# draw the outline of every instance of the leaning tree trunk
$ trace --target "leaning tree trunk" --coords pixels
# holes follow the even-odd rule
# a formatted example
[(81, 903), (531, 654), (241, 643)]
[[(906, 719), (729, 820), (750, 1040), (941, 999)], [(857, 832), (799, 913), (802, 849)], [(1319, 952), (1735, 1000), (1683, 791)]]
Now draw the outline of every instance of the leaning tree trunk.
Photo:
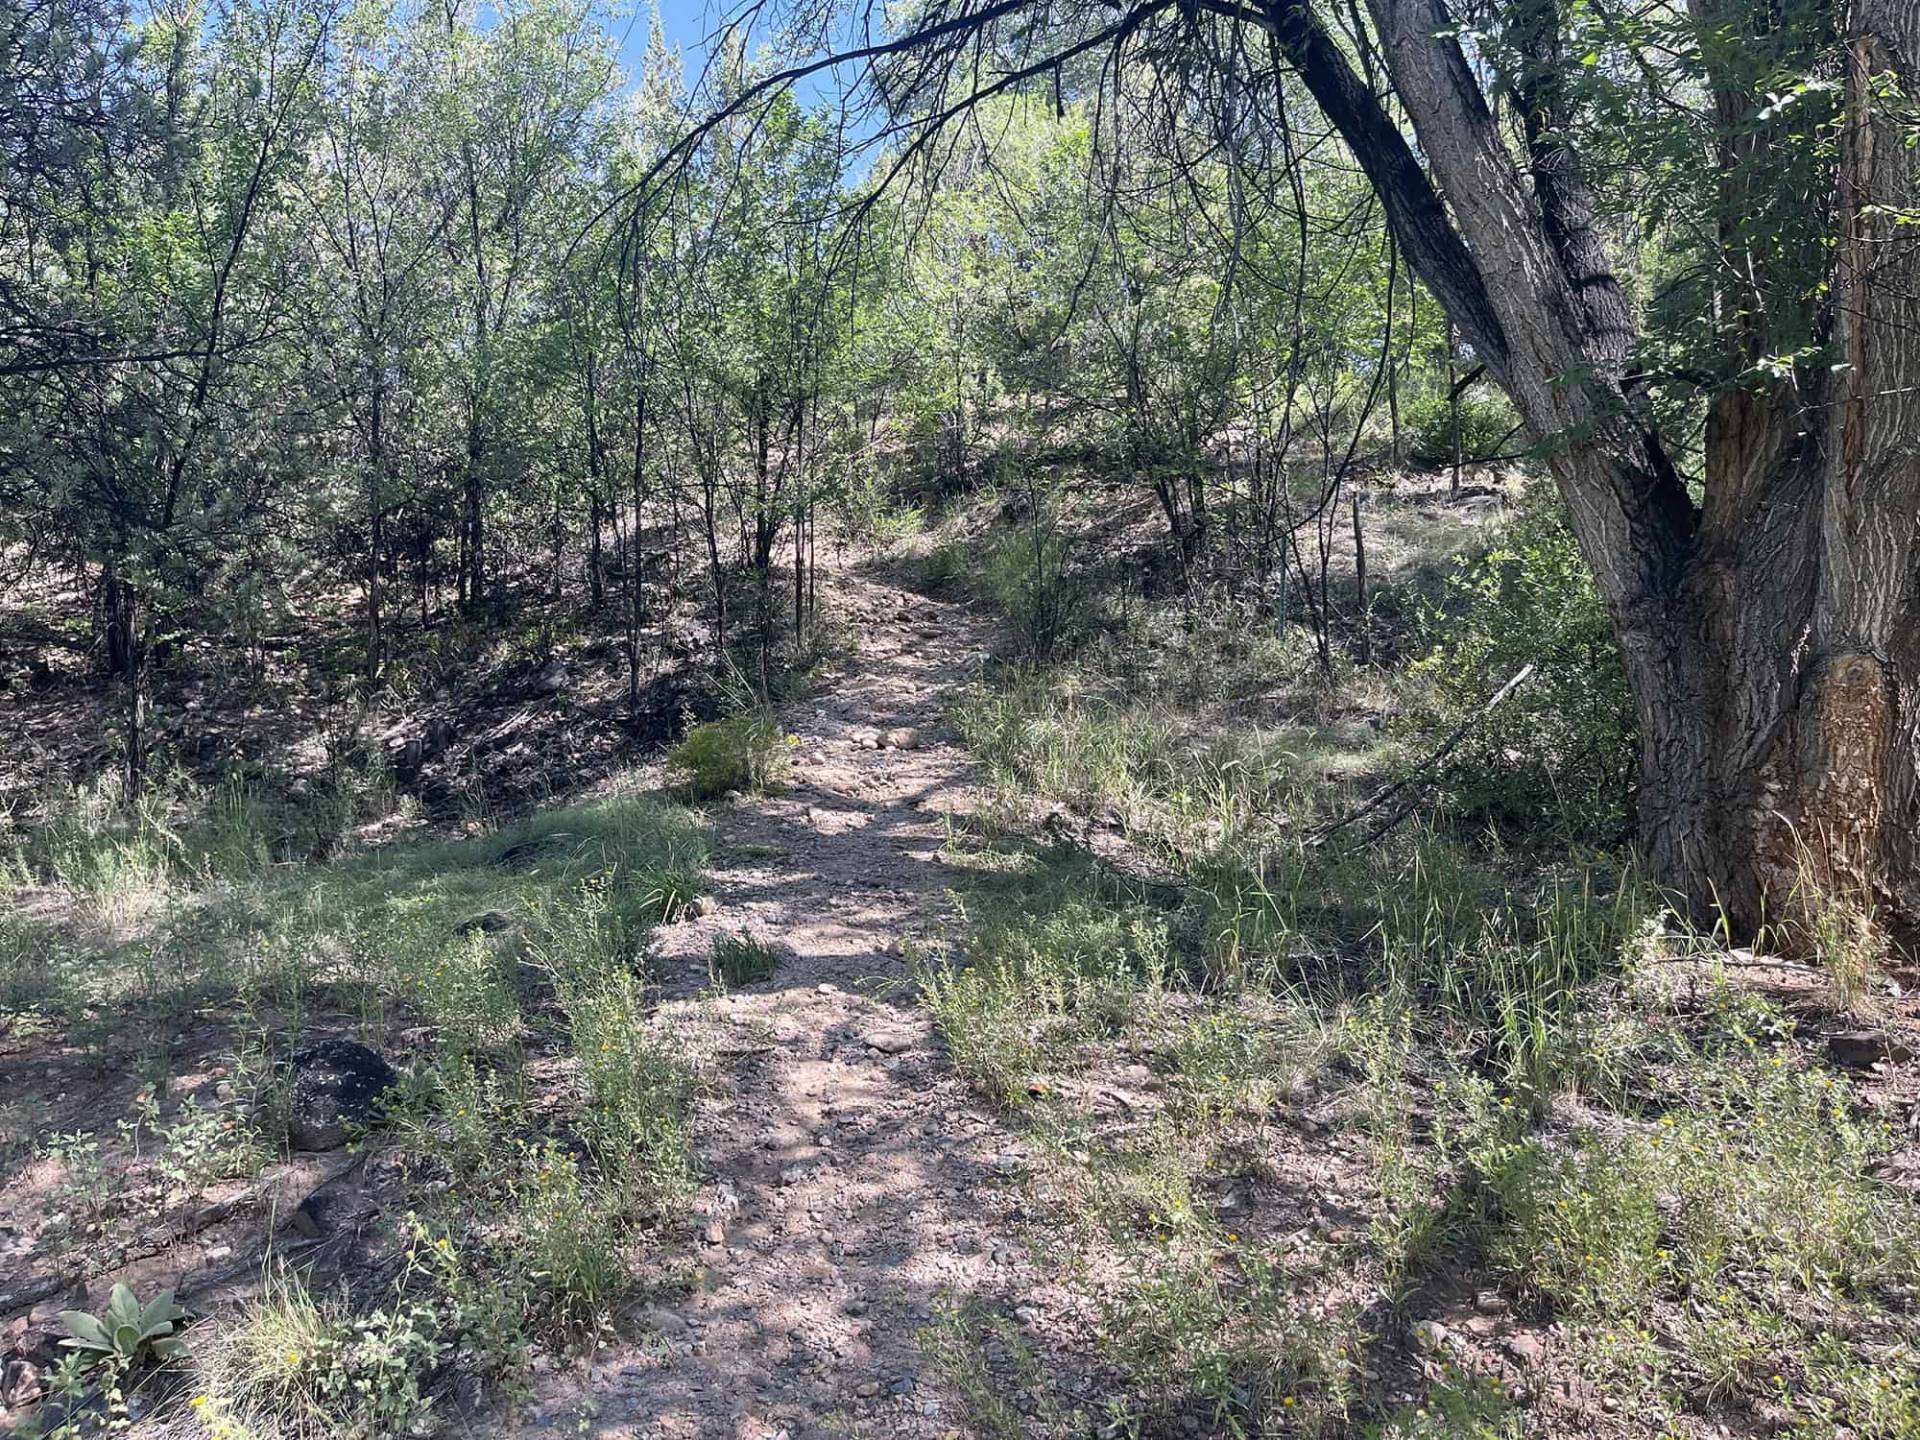
[[(1837, 238), (1827, 312), (1815, 320), (1833, 344), (1833, 369), (1805, 365), (1794, 381), (1732, 385), (1716, 398), (1710, 418), (1704, 503), (1696, 506), (1662, 445), (1631, 367), (1634, 317), (1599, 240), (1555, 76), (1563, 71), (1553, 0), (1515, 6), (1514, 30), (1531, 63), (1513, 86), (1528, 140), (1523, 167), (1489, 105), (1441, 0), (1369, 0), (1387, 67), (1422, 150), (1416, 154), (1305, 0), (1266, 0), (1275, 38), (1368, 174), (1404, 254), (1509, 396), (1547, 460), (1614, 622), (1640, 725), (1639, 838), (1654, 871), (1696, 919), (1748, 936), (1818, 893), (1846, 890), (1902, 925), (1920, 916), (1915, 846), (1920, 810), (1920, 562), (1920, 257), (1897, 225), (1920, 201), (1920, 161), (1883, 96), (1920, 94), (1920, 7), (1911, 0), (1856, 0), (1844, 23), (1846, 122), (1839, 137)], [(1721, 95), (1721, 122), (1733, 145), (1765, 144), (1753, 95)], [(1744, 333), (1735, 369), (1769, 352), (1762, 334)], [(1756, 171), (1731, 156), (1729, 184), (1753, 184)]]

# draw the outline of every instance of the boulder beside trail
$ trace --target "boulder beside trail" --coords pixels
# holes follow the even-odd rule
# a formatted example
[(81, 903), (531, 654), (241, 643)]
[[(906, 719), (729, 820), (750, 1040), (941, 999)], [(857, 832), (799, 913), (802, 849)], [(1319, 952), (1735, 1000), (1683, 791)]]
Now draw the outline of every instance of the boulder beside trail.
[(349, 1039), (328, 1039), (300, 1048), (293, 1057), (287, 1128), (289, 1147), (299, 1150), (331, 1150), (346, 1143), (349, 1129), (367, 1126), (377, 1119), (378, 1102), (399, 1080), (392, 1066), (371, 1048)]
[(1856, 1070), (1869, 1070), (1880, 1064), (1901, 1064), (1914, 1058), (1914, 1047), (1905, 1037), (1889, 1031), (1870, 1029), (1858, 1029), (1832, 1034), (1827, 1037), (1826, 1047), (1829, 1060), (1838, 1067)]

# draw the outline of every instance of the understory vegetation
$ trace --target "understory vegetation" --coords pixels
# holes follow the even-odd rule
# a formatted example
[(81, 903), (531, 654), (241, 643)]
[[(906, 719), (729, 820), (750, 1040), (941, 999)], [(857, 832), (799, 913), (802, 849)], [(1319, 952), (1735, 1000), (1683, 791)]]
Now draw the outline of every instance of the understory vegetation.
[[(78, 1364), (54, 1375), (49, 1422), (82, 1433), (182, 1399), (213, 1434), (415, 1434), (465, 1385), (512, 1395), (538, 1349), (595, 1345), (649, 1284), (674, 1284), (659, 1247), (683, 1223), (696, 1165), (685, 1120), (700, 1068), (685, 1039), (650, 1027), (644, 959), (649, 931), (697, 898), (705, 847), (697, 820), (661, 801), (621, 791), (498, 827), (290, 865), (267, 860), (283, 814), (154, 789), (135, 807), (114, 807), (87, 790), (46, 797), (48, 822), (27, 833), (10, 857), (8, 949), (3, 1035), (9, 1047), (44, 1045), (52, 1073), (8, 1108), (4, 1138), (12, 1222), (46, 1216), (39, 1261), (59, 1273), (110, 1274), (220, 1223), (285, 1147), (293, 1054), (311, 1033), (356, 1036), (399, 1060), (399, 1081), (365, 1123), (393, 1138), (346, 1164), (391, 1213), (364, 1250), (313, 1197), (268, 1247), (260, 1292), (214, 1325), (193, 1328), (186, 1375), (139, 1374), (144, 1391), (98, 1395)], [(68, 903), (37, 919), (33, 897), (56, 893)], [(224, 1282), (216, 1264), (194, 1275), (200, 1291)]]
[[(1910, 1143), (1876, 1077), (1836, 1069), (1818, 1032), (1850, 1021), (1861, 996), (1843, 954), (1784, 991), (1760, 992), (1718, 943), (1673, 916), (1621, 846), (1630, 719), (1595, 599), (1547, 505), (1520, 503), (1470, 560), (1402, 602), (1404, 666), (1335, 675), (1224, 605), (1138, 604), (1086, 574), (1075, 596), (1089, 624), (1073, 647), (1037, 664), (1029, 597), (1058, 578), (1038, 548), (1021, 577), (987, 566), (970, 582), (1020, 633), (1005, 665), (958, 694), (953, 717), (988, 775), (986, 796), (948, 846), (965, 872), (948, 923), (914, 955), (923, 995), (970, 1086), (1029, 1136), (1043, 1157), (1034, 1181), (1075, 1280), (1097, 1303), (1102, 1357), (1117, 1379), (1101, 1418), (1119, 1434), (1156, 1434), (1176, 1420), (1206, 1433), (1482, 1437), (1602, 1432), (1654, 1436), (1757, 1432), (1896, 1437), (1920, 1435), (1920, 1206), (1882, 1172)], [(1423, 753), (1526, 662), (1533, 682), (1430, 768)], [(1045, 1388), (1013, 1374), (974, 1377), (980, 1415), (1044, 1411)], [(1360, 799), (1412, 774), (1407, 803), (1368, 813)]]

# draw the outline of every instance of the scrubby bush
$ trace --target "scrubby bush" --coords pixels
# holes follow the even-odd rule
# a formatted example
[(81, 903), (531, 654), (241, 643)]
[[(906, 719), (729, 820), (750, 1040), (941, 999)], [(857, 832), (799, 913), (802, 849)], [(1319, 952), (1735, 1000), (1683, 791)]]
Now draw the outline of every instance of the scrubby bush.
[(1086, 635), (1091, 616), (1091, 603), (1086, 580), (1072, 553), (1068, 539), (1052, 520), (1041, 516), (995, 537), (985, 548), (979, 576), (986, 594), (1009, 616), (1023, 650), (1033, 659), (1046, 660), (1071, 649)]
[(964, 537), (955, 537), (931, 545), (919, 554), (915, 563), (919, 585), (928, 591), (939, 593), (960, 588), (971, 574), (975, 543)]
[(648, 1026), (645, 988), (634, 970), (617, 902), (600, 886), (582, 886), (569, 906), (557, 908), (529, 943), (529, 955), (551, 976), (580, 1063), (586, 1103), (577, 1123), (601, 1178), (624, 1195), (624, 1210), (647, 1217), (668, 1213), (684, 1199), (690, 1187), (693, 1161), (685, 1110), (693, 1080), (676, 1054), (664, 1045)]
[(1628, 821), (1635, 751), (1635, 728), (1630, 696), (1608, 616), (1554, 497), (1538, 491), (1530, 496), (1496, 548), (1460, 566), (1441, 605), (1425, 617), (1432, 648), (1416, 668), (1432, 685), (1437, 708), (1427, 719), (1438, 734), (1478, 710), (1498, 688), (1528, 663), (1536, 667), (1528, 682), (1473, 729), (1448, 760), (1445, 776), (1452, 806), (1462, 814), (1529, 822), (1548, 821), (1566, 838), (1605, 842), (1619, 838)]
[(1458, 441), (1458, 455), (1466, 462), (1487, 459), (1499, 454), (1513, 432), (1517, 417), (1506, 397), (1487, 387), (1470, 387), (1453, 402), (1442, 392), (1409, 407), (1408, 454), (1413, 463), (1436, 468), (1453, 464)]
[(425, 1298), (396, 1296), (391, 1305), (359, 1314), (312, 1294), (299, 1275), (284, 1273), (270, 1280), (265, 1292), (227, 1328), (204, 1361), (203, 1379), (208, 1389), (193, 1404), (216, 1433), (277, 1435), (297, 1440), (327, 1436), (375, 1436), (413, 1433), (432, 1414), (431, 1377), (453, 1339), (444, 1308)]
[(669, 756), (671, 765), (686, 775), (689, 788), (696, 798), (711, 799), (733, 792), (763, 792), (776, 786), (786, 774), (789, 737), (785, 736), (772, 712), (756, 708), (719, 720), (695, 726)]
[(1683, 1395), (1782, 1409), (1776, 1428), (1831, 1435), (1911, 1437), (1920, 1418), (1920, 1383), (1897, 1357), (1913, 1341), (1907, 1307), (1920, 1279), (1920, 1211), (1873, 1172), (1897, 1141), (1887, 1129), (1862, 1115), (1847, 1085), (1797, 1056), (1782, 1018), (1758, 1003), (1721, 996), (1710, 1035), (1700, 1042), (1673, 1033), (1642, 1087), (1652, 1115), (1576, 1129), (1570, 1137), (1491, 1131), (1468, 1151), (1489, 1219), (1486, 1252), (1516, 1290), (1566, 1319), (1587, 1364), (1613, 1389), (1640, 1390), (1651, 1412)]
[(881, 548), (912, 539), (924, 531), (927, 517), (923, 508), (902, 498), (884, 476), (869, 471), (847, 476), (844, 485), (836, 498), (840, 521), (848, 535), (857, 542)]
[(956, 1067), (983, 1095), (1012, 1107), (1028, 1099), (1028, 1085), (1060, 1051), (1078, 1037), (1110, 1035), (1124, 1029), (1137, 1010), (1142, 995), (1164, 985), (1171, 963), (1166, 918), (1141, 905), (1087, 895), (1090, 877), (1073, 867), (1045, 876), (1039, 893), (1016, 887), (1006, 904), (979, 896), (960, 952), (914, 966), (926, 1006), (949, 1043)]

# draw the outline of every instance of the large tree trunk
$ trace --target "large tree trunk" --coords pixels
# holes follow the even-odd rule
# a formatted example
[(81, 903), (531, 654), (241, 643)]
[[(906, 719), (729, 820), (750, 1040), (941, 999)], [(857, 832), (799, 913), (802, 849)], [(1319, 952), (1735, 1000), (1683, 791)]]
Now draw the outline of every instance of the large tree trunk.
[(1615, 603), (1643, 735), (1639, 799), (1642, 844), (1656, 872), (1683, 893), (1695, 915), (1747, 936), (1770, 924), (1789, 942), (1815, 906), (1858, 906), (1903, 929), (1920, 919), (1916, 866), (1920, 595), (1920, 254), (1891, 218), (1920, 200), (1920, 170), (1899, 125), (1874, 98), (1874, 77), (1892, 72), (1907, 95), (1920, 77), (1920, 9), (1902, 0), (1861, 0), (1846, 18), (1845, 122), (1839, 156), (1837, 238), (1828, 315), (1833, 369), (1724, 389), (1710, 411), (1701, 522), (1670, 603), (1666, 636), (1633, 624), (1631, 590)]
[[(1831, 896), (1870, 904), (1905, 927), (1920, 917), (1915, 850), (1920, 738), (1920, 373), (1920, 250), (1897, 221), (1920, 201), (1920, 159), (1909, 145), (1906, 120), (1875, 94), (1889, 74), (1907, 97), (1920, 81), (1920, 7), (1907, 0), (1856, 0), (1843, 28), (1845, 115), (1840, 137), (1830, 310), (1832, 366), (1824, 393), (1723, 397), (1710, 439), (1706, 537), (1710, 544), (1695, 567), (1712, 640), (1731, 668), (1715, 770), (1724, 794), (1726, 833), (1743, 911), (1767, 900), (1790, 921), (1803, 900)], [(1732, 574), (1715, 584), (1715, 552), (1733, 556)], [(1729, 740), (1740, 745), (1739, 764), (1730, 763)]]
[[(1816, 319), (1833, 341), (1835, 369), (1803, 365), (1792, 381), (1734, 381), (1715, 400), (1709, 425), (1705, 500), (1697, 508), (1662, 446), (1628, 363), (1635, 336), (1631, 312), (1599, 241), (1553, 76), (1559, 40), (1551, 2), (1516, 12), (1517, 41), (1535, 60), (1513, 96), (1529, 141), (1524, 169), (1488, 105), (1440, 0), (1370, 0), (1388, 71), (1422, 148), (1418, 158), (1303, 0), (1269, 0), (1275, 35), (1379, 192), (1402, 251), (1512, 400), (1547, 459), (1614, 621), (1640, 724), (1639, 838), (1654, 871), (1695, 919), (1747, 936), (1835, 892), (1904, 925), (1920, 916), (1916, 863), (1920, 753), (1920, 257), (1895, 224), (1920, 201), (1920, 165), (1872, 80), (1891, 71), (1902, 95), (1920, 94), (1920, 9), (1912, 0), (1856, 0), (1845, 25), (1847, 118), (1840, 137), (1838, 231), (1828, 313)], [(1754, 96), (1720, 97), (1732, 145), (1755, 144)], [(1736, 373), (1764, 353), (1765, 335), (1736, 323)], [(1752, 184), (1752, 170), (1729, 156), (1729, 184)]]

